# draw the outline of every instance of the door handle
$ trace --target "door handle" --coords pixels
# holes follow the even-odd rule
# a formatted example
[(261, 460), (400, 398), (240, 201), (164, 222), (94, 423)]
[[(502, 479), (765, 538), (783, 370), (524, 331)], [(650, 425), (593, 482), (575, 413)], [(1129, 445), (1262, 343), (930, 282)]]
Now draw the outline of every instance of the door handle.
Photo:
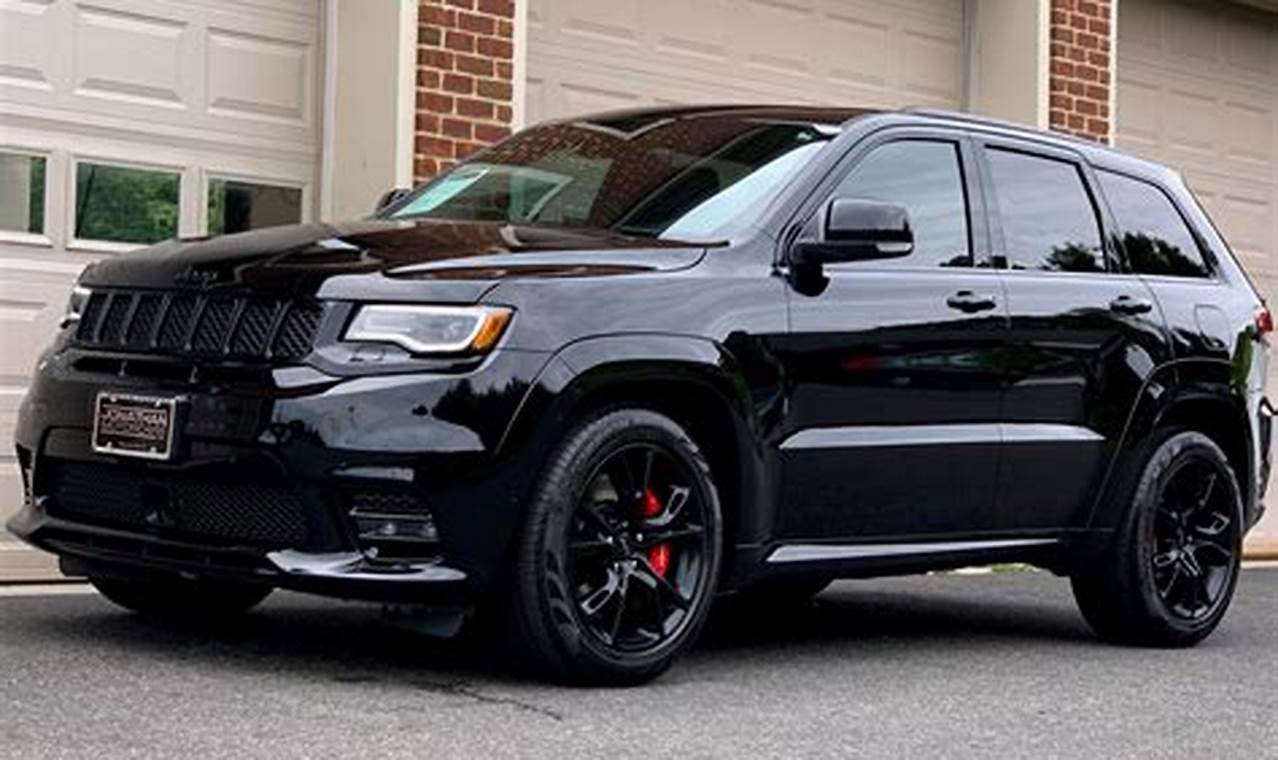
[(961, 290), (948, 297), (946, 303), (948, 307), (967, 313), (973, 313), (993, 309), (996, 305), (995, 297), (984, 294), (978, 294), (968, 290)]
[(1113, 300), (1110, 304), (1111, 310), (1123, 314), (1134, 315), (1146, 313), (1152, 310), (1153, 306), (1152, 302), (1148, 299), (1135, 297), (1128, 295), (1121, 295)]

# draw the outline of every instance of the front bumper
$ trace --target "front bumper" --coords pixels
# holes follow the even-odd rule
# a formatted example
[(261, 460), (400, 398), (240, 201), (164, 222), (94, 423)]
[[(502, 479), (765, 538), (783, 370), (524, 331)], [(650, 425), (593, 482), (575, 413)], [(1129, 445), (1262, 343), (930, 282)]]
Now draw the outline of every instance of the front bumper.
[(255, 583), (321, 595), (374, 601), (428, 603), (441, 606), (466, 606), (481, 589), (467, 572), (438, 561), (372, 561), (359, 551), (315, 553), (292, 550), (263, 551), (259, 549), (176, 540), (52, 517), (30, 504), (8, 522), (8, 529), (23, 539), (62, 558), (64, 570), (76, 575), (91, 572), (124, 576), (166, 574), (184, 578)]
[[(7, 528), (29, 543), (68, 559), (67, 566), (245, 581), (339, 597), (463, 606), (485, 589), (501, 568), (536, 469), (529, 458), (502, 451), (509, 425), (548, 358), (545, 354), (499, 350), (466, 374), (401, 374), (339, 378), (308, 367), (197, 373), (184, 380), (86, 372), (86, 356), (68, 350), (44, 357), (20, 410), (16, 438), (26, 486), (25, 505)], [(155, 464), (94, 453), (90, 444), (93, 398), (102, 390), (183, 397), (184, 408), (174, 460)], [(380, 540), (363, 533), (353, 516), (363, 503), (375, 512), (421, 510), (438, 530), (436, 538), (419, 541)]]

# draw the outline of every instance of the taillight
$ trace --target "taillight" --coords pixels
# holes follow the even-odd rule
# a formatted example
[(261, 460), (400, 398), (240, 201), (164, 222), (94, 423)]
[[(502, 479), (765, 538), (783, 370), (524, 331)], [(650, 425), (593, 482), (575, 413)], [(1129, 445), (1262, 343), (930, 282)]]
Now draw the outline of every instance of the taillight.
[(1254, 322), (1261, 340), (1268, 342), (1268, 335), (1273, 332), (1274, 326), (1273, 315), (1266, 305), (1262, 305), (1257, 310), (1255, 314)]

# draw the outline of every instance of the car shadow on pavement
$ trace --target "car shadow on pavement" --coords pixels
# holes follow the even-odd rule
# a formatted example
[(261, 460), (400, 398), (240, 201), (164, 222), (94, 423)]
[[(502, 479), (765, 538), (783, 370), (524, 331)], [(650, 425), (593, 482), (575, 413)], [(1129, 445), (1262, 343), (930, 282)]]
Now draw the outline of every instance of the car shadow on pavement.
[(964, 646), (973, 647), (986, 643), (999, 644), (1009, 640), (1067, 643), (1093, 640), (1092, 634), (1073, 606), (1032, 598), (999, 598), (999, 594), (949, 594), (946, 580), (934, 580), (935, 588), (920, 588), (922, 579), (916, 579), (909, 590), (885, 589), (878, 585), (860, 589), (855, 582), (842, 582), (812, 599), (786, 601), (725, 598), (718, 603), (699, 644), (702, 650), (818, 645), (845, 644), (851, 653), (885, 641), (897, 649)]
[[(489, 642), (471, 634), (444, 641), (388, 623), (376, 606), (330, 601), (280, 593), (257, 611), (228, 621), (195, 624), (153, 619), (118, 610), (99, 597), (47, 597), (33, 613), (10, 618), (4, 627), (8, 635), (29, 636), (44, 643), (174, 661), (200, 661), (204, 666), (353, 683), (373, 682), (440, 691), (455, 691), (474, 681), (522, 681), (525, 677)], [(776, 603), (727, 598), (717, 602), (700, 643), (687, 659), (704, 665), (730, 663), (741, 650), (785, 652), (786, 656), (869, 657), (886, 645), (899, 652), (1005, 645), (1009, 640), (1072, 645), (1091, 640), (1084, 623), (1071, 607), (1023, 594), (1009, 598), (944, 588), (948, 584), (913, 584), (900, 589), (877, 584), (863, 590), (854, 583), (841, 583), (814, 599)], [(31, 600), (11, 600), (10, 605), (23, 605)]]

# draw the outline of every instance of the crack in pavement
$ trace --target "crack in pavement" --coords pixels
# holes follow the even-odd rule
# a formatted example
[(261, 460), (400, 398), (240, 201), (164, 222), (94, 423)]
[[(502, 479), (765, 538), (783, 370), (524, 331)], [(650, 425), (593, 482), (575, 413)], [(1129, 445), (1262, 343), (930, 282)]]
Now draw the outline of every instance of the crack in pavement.
[(560, 722), (566, 721), (566, 717), (563, 713), (537, 704), (512, 697), (505, 697), (492, 695), (470, 686), (467, 681), (436, 682), (430, 681), (419, 682), (414, 685), (420, 689), (436, 693), (470, 699), (480, 704), (503, 705), (508, 706)]

